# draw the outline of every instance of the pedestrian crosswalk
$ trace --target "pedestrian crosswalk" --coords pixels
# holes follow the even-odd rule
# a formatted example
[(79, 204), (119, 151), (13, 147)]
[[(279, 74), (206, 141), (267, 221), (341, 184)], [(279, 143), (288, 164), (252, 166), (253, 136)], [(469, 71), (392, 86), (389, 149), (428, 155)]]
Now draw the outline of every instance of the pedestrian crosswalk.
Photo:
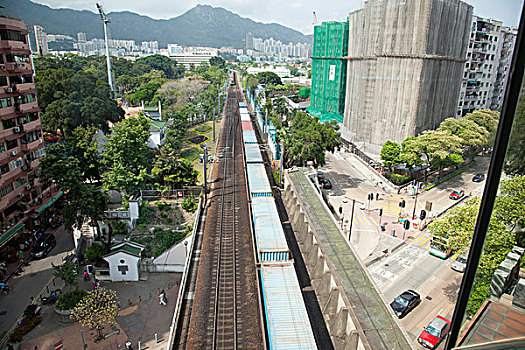
[(382, 202), (381, 207), (383, 210), (383, 216), (396, 217), (398, 217), (401, 211), (399, 204), (403, 198), (403, 197), (398, 195), (394, 195), (392, 196), (384, 199), (383, 204)]
[(422, 247), (426, 249), (430, 248), (430, 242), (431, 236), (430, 234), (426, 232), (418, 231), (417, 233), (413, 235), (414, 239), (410, 244), (416, 245)]

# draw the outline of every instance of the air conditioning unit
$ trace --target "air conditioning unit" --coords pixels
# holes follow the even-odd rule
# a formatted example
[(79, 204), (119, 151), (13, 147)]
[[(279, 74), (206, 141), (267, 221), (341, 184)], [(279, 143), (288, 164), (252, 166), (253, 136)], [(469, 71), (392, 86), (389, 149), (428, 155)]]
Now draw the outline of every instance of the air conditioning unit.
[(44, 143), (43, 142), (43, 140), (41, 137), (39, 140), (40, 144)]
[(9, 88), (5, 88), (6, 93), (13, 93), (14, 91), (15, 90), (11, 87), (7, 87)]
[(15, 150), (13, 152), (12, 150), (12, 155), (15, 156), (19, 153), (17, 152), (19, 151)]
[(15, 126), (17, 127), (14, 127), (14, 132), (16, 133), (20, 133), (21, 132), (21, 128), (19, 126)]
[(6, 68), (7, 67), (3, 64), (0, 64), (0, 68), (1, 70), (5, 70)]
[(27, 189), (25, 190), (29, 190), (33, 187), (32, 186), (31, 184), (27, 184), (25, 188)]

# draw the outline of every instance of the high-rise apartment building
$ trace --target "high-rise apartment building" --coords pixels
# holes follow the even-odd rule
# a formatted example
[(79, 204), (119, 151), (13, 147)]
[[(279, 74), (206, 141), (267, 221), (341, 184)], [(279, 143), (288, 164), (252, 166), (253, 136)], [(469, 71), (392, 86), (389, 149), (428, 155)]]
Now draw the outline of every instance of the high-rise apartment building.
[(362, 9), (349, 13), (349, 34), (347, 76), (344, 122), (350, 141), (363, 142), (366, 151), (378, 154), (385, 141), (390, 140), (400, 143), (408, 136), (415, 136), (426, 130), (435, 128), (446, 118), (455, 115), (468, 42), (472, 15), (472, 6), (458, 0), (368, 0)]
[(41, 55), (45, 55), (49, 52), (47, 35), (43, 27), (42, 27), (38, 25), (34, 25), (34, 29), (36, 46), (36, 52)]
[(0, 170), (0, 244), (3, 244), (23, 226), (30, 214), (34, 214), (45, 205), (45, 198), (50, 196), (50, 188), (43, 191), (37, 177), (39, 160), (44, 154), (44, 144), (31, 62), (31, 54), (28, 41), (28, 32), (23, 22), (16, 20), (4, 18), (0, 18)]
[(498, 63), (498, 41), (500, 38), (502, 22), (495, 20), (482, 18), (477, 16), (473, 16), (470, 26), (470, 30), (468, 47), (466, 55), (467, 60), (464, 67), (463, 75), (456, 114), (459, 117), (472, 112), (475, 110), (489, 108), (491, 104), (491, 94), (495, 80)]
[(484, 109), (500, 110), (501, 109), (515, 41), (518, 31), (503, 27), (501, 21), (473, 16), (470, 31), (469, 41), (461, 88), (459, 95), (456, 116), (460, 117), (475, 110)]
[(78, 33), (77, 34), (77, 41), (80, 42), (85, 42), (87, 41), (86, 34), (87, 33), (80, 32)]

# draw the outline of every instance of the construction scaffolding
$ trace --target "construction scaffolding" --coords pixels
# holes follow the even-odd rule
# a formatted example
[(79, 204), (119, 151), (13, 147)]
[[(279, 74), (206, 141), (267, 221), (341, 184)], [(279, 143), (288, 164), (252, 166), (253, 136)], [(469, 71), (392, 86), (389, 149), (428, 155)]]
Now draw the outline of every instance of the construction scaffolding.
[(346, 58), (348, 49), (348, 22), (324, 22), (320, 25), (315, 26), (314, 31), (314, 46), (312, 60), (312, 77), (311, 106), (306, 110), (315, 115), (320, 116), (321, 120), (336, 120), (342, 123), (345, 105), (346, 78), (347, 64)]

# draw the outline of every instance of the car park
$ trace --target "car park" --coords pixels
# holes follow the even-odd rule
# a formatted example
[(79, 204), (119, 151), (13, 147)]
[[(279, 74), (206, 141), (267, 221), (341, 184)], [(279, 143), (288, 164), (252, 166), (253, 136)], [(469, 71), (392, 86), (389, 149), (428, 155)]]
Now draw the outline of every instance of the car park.
[(435, 319), (431, 321), (429, 325), (421, 332), (417, 339), (420, 344), (429, 349), (436, 349), (441, 342), (446, 336), (450, 325), (450, 321), (442, 316), (438, 315)]
[(398, 318), (402, 318), (418, 305), (421, 301), (420, 295), (416, 292), (412, 290), (407, 290), (394, 299), (394, 300), (390, 305), (395, 314)]
[(464, 195), (464, 191), (462, 190), (454, 190), (449, 194), (449, 198), (452, 199), (457, 200), (463, 197)]
[(479, 173), (475, 175), (472, 179), (473, 182), (481, 182), (485, 179), (485, 175), (483, 173)]
[(452, 269), (459, 272), (463, 273), (465, 271), (468, 258), (468, 254), (464, 253), (464, 254), (459, 255), (454, 261), (451, 266)]
[(56, 239), (54, 235), (52, 234), (46, 234), (38, 238), (33, 247), (31, 253), (34, 258), (42, 258), (46, 257), (49, 253), (56, 245)]

